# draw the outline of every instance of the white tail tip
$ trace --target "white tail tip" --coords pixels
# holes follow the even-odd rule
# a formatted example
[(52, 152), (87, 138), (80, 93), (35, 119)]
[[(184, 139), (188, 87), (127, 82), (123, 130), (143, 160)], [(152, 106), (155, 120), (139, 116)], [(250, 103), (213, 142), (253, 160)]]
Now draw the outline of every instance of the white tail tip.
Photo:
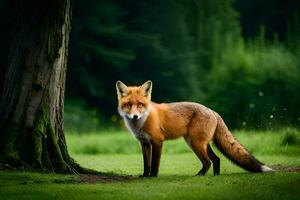
[(273, 172), (276, 171), (271, 168), (265, 165), (262, 165), (261, 168), (262, 172)]

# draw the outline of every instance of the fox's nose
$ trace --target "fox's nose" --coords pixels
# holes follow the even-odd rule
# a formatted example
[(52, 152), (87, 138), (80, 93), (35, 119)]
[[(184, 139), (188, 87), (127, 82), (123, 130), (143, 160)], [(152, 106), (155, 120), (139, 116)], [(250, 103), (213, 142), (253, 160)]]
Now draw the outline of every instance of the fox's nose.
[(133, 115), (133, 119), (135, 120), (138, 119), (138, 115)]

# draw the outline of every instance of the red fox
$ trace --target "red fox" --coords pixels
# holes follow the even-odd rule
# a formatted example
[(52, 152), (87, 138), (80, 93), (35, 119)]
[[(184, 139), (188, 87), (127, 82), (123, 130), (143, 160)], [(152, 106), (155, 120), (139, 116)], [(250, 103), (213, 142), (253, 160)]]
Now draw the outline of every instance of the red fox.
[(158, 175), (163, 141), (183, 137), (187, 143), (201, 161), (203, 166), (197, 175), (205, 175), (209, 169), (212, 160), (214, 175), (219, 175), (220, 171), (220, 160), (210, 146), (209, 142), (213, 140), (219, 150), (233, 162), (244, 169), (253, 172), (262, 172), (273, 171), (271, 168), (265, 165), (252, 156), (233, 136), (218, 113), (198, 103), (187, 102), (165, 103), (155, 103), (151, 101), (152, 83), (150, 80), (139, 86), (127, 86), (120, 81), (116, 81), (116, 85), (118, 100), (118, 111), (123, 118), (127, 127), (139, 141), (141, 145), (143, 155), (144, 167), (143, 177), (155, 177)]

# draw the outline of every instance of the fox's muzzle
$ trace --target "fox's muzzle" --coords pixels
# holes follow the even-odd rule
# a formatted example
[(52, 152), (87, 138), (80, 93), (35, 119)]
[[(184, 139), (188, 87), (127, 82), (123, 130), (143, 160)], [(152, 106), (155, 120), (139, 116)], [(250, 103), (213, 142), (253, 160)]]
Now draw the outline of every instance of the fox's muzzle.
[(140, 114), (128, 114), (126, 115), (129, 119), (136, 120), (137, 120), (141, 118), (143, 116)]

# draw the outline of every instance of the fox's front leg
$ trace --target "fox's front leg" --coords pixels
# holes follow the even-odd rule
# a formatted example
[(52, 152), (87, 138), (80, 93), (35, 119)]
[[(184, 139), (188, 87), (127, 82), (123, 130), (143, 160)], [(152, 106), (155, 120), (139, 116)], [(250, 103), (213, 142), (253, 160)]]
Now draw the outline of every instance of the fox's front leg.
[(144, 171), (143, 175), (140, 176), (142, 177), (148, 177), (150, 174), (151, 164), (152, 150), (152, 146), (150, 142), (148, 143), (142, 142), (141, 144), (143, 155), (144, 167)]
[(151, 169), (150, 176), (152, 177), (156, 177), (158, 173), (159, 169), (161, 155), (162, 147), (162, 142), (160, 141), (152, 141), (152, 152)]

